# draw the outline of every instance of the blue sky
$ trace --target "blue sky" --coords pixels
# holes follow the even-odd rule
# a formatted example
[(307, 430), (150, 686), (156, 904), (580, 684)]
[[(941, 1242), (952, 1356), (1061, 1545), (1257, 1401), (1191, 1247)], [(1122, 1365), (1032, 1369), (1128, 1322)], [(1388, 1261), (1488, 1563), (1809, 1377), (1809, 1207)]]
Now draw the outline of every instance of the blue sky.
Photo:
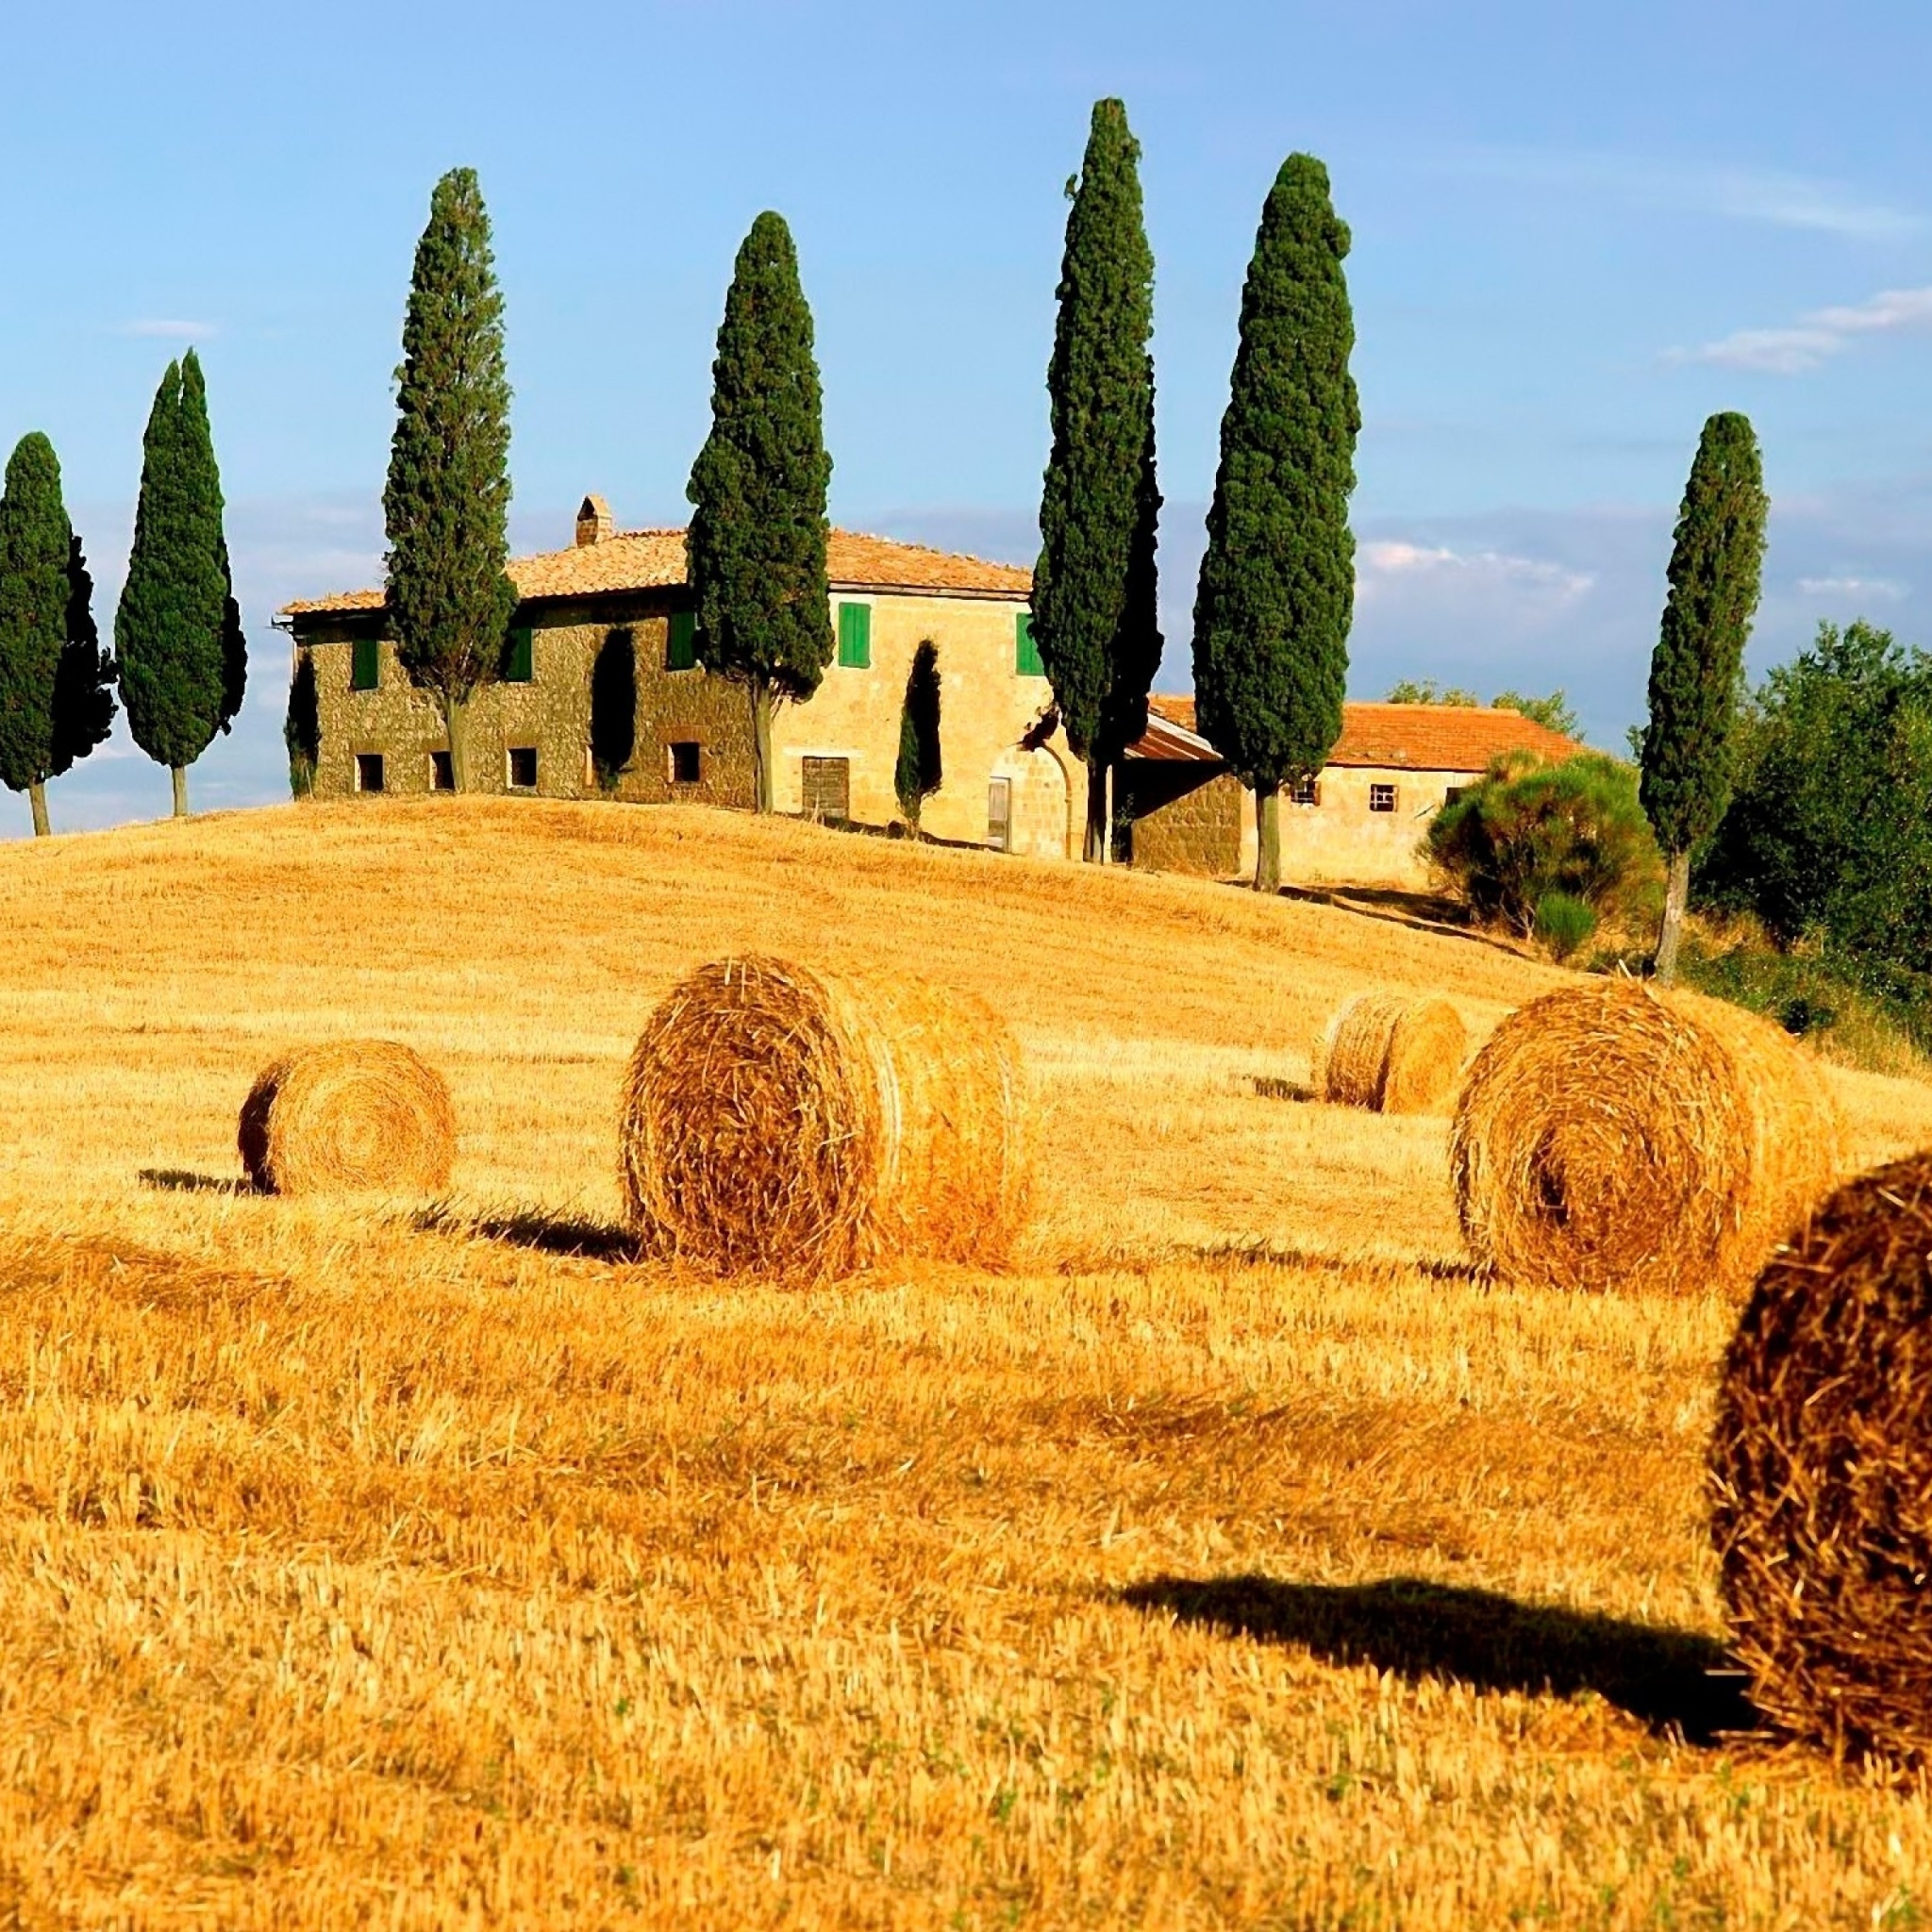
[[(1156, 281), (1166, 658), (1160, 687), (1189, 686), (1188, 620), (1243, 275), (1263, 193), (1287, 152), (1323, 156), (1356, 241), (1349, 264), (1365, 421), (1355, 509), (1361, 561), (1351, 691), (1374, 697), (1403, 675), (1573, 693), (1593, 740), (1615, 746), (1640, 712), (1674, 508), (1704, 415), (1742, 408), (1759, 427), (1774, 510), (1754, 663), (1788, 658), (1824, 617), (1870, 616), (1917, 641), (1932, 635), (1932, 174), (1921, 85), (1932, 58), (1932, 16), (1903, 5), (783, 5), (758, 0), (545, 8), (337, 1), (330, 8), (189, 5), (29, 10), (11, 24), (0, 169), (0, 445), (35, 427), (53, 436), (109, 619), (131, 526), (141, 430), (161, 368), (191, 341), (204, 355), (254, 669), (249, 705), (194, 773), (197, 804), (279, 797), (287, 647), (269, 618), (289, 597), (375, 580), (401, 306), (431, 182), (449, 164), (476, 166), (494, 219), (514, 386), (514, 535), (520, 549), (564, 543), (576, 498), (602, 490), (626, 525), (682, 520), (684, 481), (706, 425), (710, 351), (735, 246), (760, 208), (788, 215), (816, 317), (838, 522), (1028, 560), (1046, 429), (1043, 380), (1065, 203), (1093, 97), (1122, 94), (1140, 140)], [(168, 781), (121, 737), (51, 790), (57, 826), (163, 812)], [(0, 797), (0, 836), (26, 830), (26, 803)]]

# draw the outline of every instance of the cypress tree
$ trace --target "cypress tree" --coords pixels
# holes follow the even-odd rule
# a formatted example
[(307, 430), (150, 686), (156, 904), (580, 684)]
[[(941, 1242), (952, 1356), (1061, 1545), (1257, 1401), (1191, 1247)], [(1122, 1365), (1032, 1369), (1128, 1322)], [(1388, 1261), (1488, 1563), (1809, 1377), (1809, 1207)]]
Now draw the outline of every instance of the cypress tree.
[(1318, 159), (1299, 153), (1286, 159), (1266, 200), (1242, 297), (1240, 335), (1194, 611), (1194, 675), (1200, 729), (1257, 797), (1257, 891), (1279, 888), (1279, 791), (1286, 779), (1319, 772), (1341, 732), (1354, 585), (1354, 541), (1347, 518), (1360, 408), (1348, 364), (1355, 332), (1343, 268), (1351, 234), (1333, 209), (1326, 170)]
[(738, 253), (713, 361), (712, 427), (693, 467), (686, 493), (693, 506), (689, 537), (689, 567), (697, 608), (696, 657), (707, 669), (744, 687), (752, 715), (756, 811), (773, 809), (772, 721), (776, 703), (808, 698), (817, 689), (833, 651), (826, 563), (826, 502), (832, 463), (823, 439), (822, 394), (810, 312), (801, 289), (794, 242), (782, 217), (767, 210), (758, 216)]
[(120, 671), (111, 652), (102, 648), (92, 605), (93, 583), (77, 531), (70, 536), (66, 639), (57, 680), (55, 707), (56, 742), (51, 775), (59, 776), (108, 738), (117, 708), (114, 692)]
[(918, 645), (909, 671), (903, 701), (899, 751), (895, 770), (895, 791), (904, 818), (915, 837), (919, 834), (923, 801), (940, 789), (943, 780), (940, 730), (941, 691), (936, 645), (928, 639)]
[(296, 800), (312, 795), (319, 758), (321, 734), (317, 681), (311, 651), (299, 650), (291, 684), (284, 727), (284, 741), (289, 758), (291, 794)]
[(403, 333), (403, 360), (396, 373), (398, 411), (384, 497), (389, 608), (398, 659), (414, 684), (433, 694), (444, 716), (455, 790), (468, 788), (467, 748), (462, 728), (466, 707), (476, 691), (497, 679), (516, 596), (507, 573), (510, 391), (506, 370), (502, 297), (495, 279), (489, 220), (475, 170), (460, 168), (448, 172), (434, 188), (428, 221), (417, 246)]
[(1153, 261), (1142, 221), (1138, 145), (1117, 98), (1095, 103), (1080, 175), (1067, 186), (1071, 204), (1058, 296), (1058, 309), (1048, 382), (1052, 442), (1041, 506), (1041, 548), (1033, 576), (1032, 628), (1071, 748), (1089, 769), (1086, 858), (1104, 861), (1108, 856), (1107, 777), (1124, 749), (1146, 730), (1147, 694), (1160, 659), (1156, 550), (1159, 500), (1155, 473), (1154, 380), (1151, 356)]
[(36, 431), (22, 439), (8, 462), (0, 503), (0, 782), (29, 794), (35, 834), (44, 836), (49, 831), (44, 785), (54, 774), (60, 737), (57, 703), (59, 671), (67, 637), (71, 533), (61, 498), (58, 464), (48, 438)]
[(1647, 723), (1641, 752), (1641, 800), (1668, 865), (1666, 898), (1653, 971), (1664, 983), (1674, 980), (1693, 849), (1715, 831), (1729, 800), (1733, 774), (1732, 735), (1743, 652), (1757, 604), (1768, 507), (1756, 436), (1746, 415), (1719, 411), (1705, 423), (1676, 525), (1668, 575), (1669, 591), (1650, 671)]
[(186, 773), (226, 722), (230, 600), (219, 477), (210, 439), (199, 360), (191, 348), (180, 364), (171, 364), (159, 386), (144, 439), (142, 474), (132, 552), (115, 624), (123, 696), (132, 735), (140, 748), (171, 770), (175, 816), (188, 813)]

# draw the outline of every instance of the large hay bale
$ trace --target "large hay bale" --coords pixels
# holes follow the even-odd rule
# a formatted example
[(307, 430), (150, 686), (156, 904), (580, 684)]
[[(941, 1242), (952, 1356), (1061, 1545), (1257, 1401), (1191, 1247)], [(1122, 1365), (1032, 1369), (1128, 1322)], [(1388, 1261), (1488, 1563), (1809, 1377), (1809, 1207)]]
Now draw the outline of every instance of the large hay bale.
[(1769, 1262), (1744, 1312), (1725, 1363), (1711, 1453), (1713, 1527), (1736, 1651), (1755, 1680), (1754, 1702), (1780, 1725), (1842, 1755), (1871, 1753), (1905, 1762), (1932, 1760), (1932, 1154), (1921, 1154), (1857, 1178), (1830, 1198)]
[(1775, 1026), (1736, 1006), (1631, 980), (1598, 978), (1541, 997), (1507, 1019), (1477, 1056), (1462, 1089), (1451, 1138), (1452, 1175), (1463, 1229), (1474, 1256), (1507, 1280), (1565, 1289), (1657, 1291), (1739, 1290), (1755, 1276), (1773, 1245), (1831, 1183), (1840, 1163), (1839, 1118), (1820, 1067)]
[(1467, 1032), (1455, 1008), (1441, 998), (1411, 999), (1398, 994), (1371, 992), (1356, 995), (1337, 1009), (1319, 1039), (1314, 1055), (1315, 1090), (1323, 1100), (1392, 1113), (1428, 1112), (1439, 1108), (1454, 1089), (1467, 1050)]
[(814, 1279), (849, 1272), (891, 1254), (1000, 1263), (1024, 1220), (1030, 1185), (1029, 1107), (1018, 1049), (1005, 1023), (980, 1003), (903, 976), (818, 973), (771, 957), (714, 961), (679, 983), (651, 1017), (629, 1063), (621, 1126), (622, 1178), (631, 1223), (653, 1249), (732, 1271)]
[(456, 1118), (448, 1088), (441, 1075), (408, 1046), (386, 1041), (345, 1041), (301, 1048), (273, 1062), (258, 1075), (242, 1109), (238, 1138), (242, 1163), (258, 1189), (284, 1195), (362, 1191), (437, 1192), (448, 1186), (454, 1155)]

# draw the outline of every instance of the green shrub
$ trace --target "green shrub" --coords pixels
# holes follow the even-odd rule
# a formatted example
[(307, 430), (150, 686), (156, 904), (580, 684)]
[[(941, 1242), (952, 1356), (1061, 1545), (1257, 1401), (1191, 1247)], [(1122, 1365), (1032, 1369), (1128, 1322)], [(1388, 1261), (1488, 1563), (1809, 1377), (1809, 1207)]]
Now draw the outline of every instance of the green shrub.
[(1537, 902), (1534, 918), (1534, 936), (1557, 963), (1566, 960), (1592, 937), (1599, 923), (1597, 911), (1584, 900), (1564, 891), (1546, 891)]
[(1577, 899), (1602, 918), (1634, 921), (1652, 916), (1661, 894), (1662, 868), (1653, 836), (1639, 803), (1634, 767), (1600, 753), (1583, 753), (1554, 765), (1519, 751), (1496, 758), (1485, 777), (1445, 805), (1432, 823), (1423, 851), (1445, 884), (1464, 896), (1479, 918), (1507, 924), (1527, 938), (1535, 932), (1538, 906), (1551, 892)]

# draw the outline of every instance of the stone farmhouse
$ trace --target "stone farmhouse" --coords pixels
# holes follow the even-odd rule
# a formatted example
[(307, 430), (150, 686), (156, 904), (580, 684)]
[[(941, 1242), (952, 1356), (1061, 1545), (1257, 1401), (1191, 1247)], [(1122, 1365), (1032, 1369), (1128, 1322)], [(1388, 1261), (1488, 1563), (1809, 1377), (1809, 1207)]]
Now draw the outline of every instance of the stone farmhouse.
[[(900, 816), (893, 787), (906, 685), (918, 645), (934, 643), (941, 678), (943, 785), (923, 807), (922, 829), (938, 839), (1044, 857), (1077, 858), (1086, 819), (1086, 768), (1068, 752), (1029, 625), (1029, 570), (836, 529), (827, 541), (834, 657), (810, 700), (778, 707), (773, 733), (778, 810), (882, 828)], [(468, 711), (471, 783), (481, 790), (558, 798), (750, 807), (753, 789), (750, 709), (744, 691), (697, 665), (683, 529), (619, 532), (604, 499), (585, 498), (571, 548), (511, 561), (518, 596), (499, 682), (480, 691)], [(1560, 759), (1581, 747), (1514, 711), (1453, 707), (1349, 703), (1341, 740), (1322, 774), (1282, 801), (1282, 869), (1291, 880), (1416, 888), (1427, 881), (1416, 849), (1433, 813), (1503, 752), (1522, 749)], [(314, 666), (321, 733), (315, 789), (320, 796), (435, 791), (452, 783), (441, 712), (405, 675), (385, 634), (385, 594), (375, 588), (290, 604), (277, 620)], [(1223, 876), (1252, 873), (1257, 849), (1253, 800), (1196, 730), (1192, 699), (1156, 694), (1145, 735), (1127, 752), (1115, 785), (1120, 855), (1138, 867)]]
[[(1428, 872), (1417, 850), (1431, 819), (1450, 798), (1483, 775), (1495, 756), (1521, 749), (1557, 762), (1584, 747), (1514, 710), (1446, 706), (1346, 702), (1341, 735), (1322, 772), (1311, 781), (1283, 793), (1279, 818), (1283, 877), (1296, 881), (1422, 889)], [(1193, 699), (1158, 694), (1151, 699), (1148, 731), (1127, 753), (1119, 786), (1130, 820), (1131, 860), (1135, 865), (1219, 875), (1253, 873), (1257, 843), (1254, 800), (1196, 730)]]
[[(1067, 753), (1029, 626), (1030, 571), (837, 529), (827, 543), (835, 655), (808, 702), (779, 706), (774, 726), (774, 802), (778, 810), (886, 827), (898, 816), (894, 784), (905, 688), (918, 644), (935, 644), (941, 679), (943, 785), (923, 807), (922, 828), (937, 838), (1043, 856), (1076, 856), (1086, 810), (1085, 768)], [(466, 717), (472, 784), (481, 790), (545, 796), (749, 807), (753, 791), (750, 709), (743, 689), (708, 675), (693, 658), (693, 618), (682, 528), (620, 533), (602, 497), (589, 496), (581, 508), (572, 548), (514, 560), (508, 570), (518, 593), (500, 681), (478, 693)], [(323, 796), (441, 791), (452, 781), (441, 711), (408, 680), (384, 632), (384, 592), (369, 589), (290, 605), (277, 620), (314, 666), (322, 738), (314, 790)], [(616, 742), (620, 757), (601, 772), (592, 748)]]

